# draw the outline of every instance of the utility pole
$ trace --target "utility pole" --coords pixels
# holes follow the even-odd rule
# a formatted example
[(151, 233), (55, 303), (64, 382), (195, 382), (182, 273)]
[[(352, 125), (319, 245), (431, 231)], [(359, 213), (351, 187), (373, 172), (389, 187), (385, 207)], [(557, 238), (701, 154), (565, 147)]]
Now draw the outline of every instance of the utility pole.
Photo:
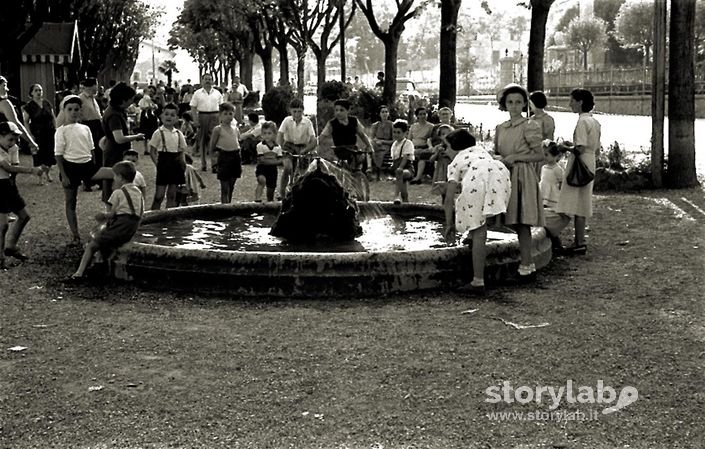
[(657, 188), (662, 187), (663, 180), (664, 154), (664, 127), (665, 105), (665, 78), (666, 54), (667, 0), (655, 0), (654, 5), (653, 37), (652, 88), (651, 97), (652, 117), (651, 168), (653, 186)]

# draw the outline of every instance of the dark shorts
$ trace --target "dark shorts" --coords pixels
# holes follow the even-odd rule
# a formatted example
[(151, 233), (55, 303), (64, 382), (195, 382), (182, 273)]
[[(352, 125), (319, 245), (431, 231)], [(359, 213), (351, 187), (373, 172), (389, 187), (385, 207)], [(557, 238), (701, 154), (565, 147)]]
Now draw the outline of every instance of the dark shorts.
[[(415, 176), (415, 172), (412, 161), (407, 161), (407, 162), (404, 168), (405, 171), (409, 171), (412, 176)], [(393, 171), (396, 171), (399, 167), (403, 159), (401, 158), (393, 161), (392, 168)]]
[(158, 156), (156, 172), (156, 185), (179, 185), (185, 183), (185, 166), (184, 161), (180, 153), (159, 152)]
[(216, 148), (218, 153), (217, 168), (217, 179), (223, 181), (228, 181), (237, 179), (241, 177), (242, 171), (240, 150), (232, 151), (226, 151)]
[(347, 163), (349, 170), (354, 172), (359, 171), (366, 171), (366, 155), (355, 146), (339, 146), (334, 148), (334, 154), (338, 159)]
[(415, 147), (415, 159), (418, 161), (426, 161), (430, 159), (433, 154), (433, 150), (431, 149), (427, 146), (417, 146), (419, 147)]
[(97, 172), (100, 168), (91, 161), (84, 163), (75, 163), (67, 161), (63, 161), (65, 171), (70, 183), (70, 188), (76, 189), (80, 187), (81, 183), (85, 181), (87, 184), (91, 184), (91, 179)]
[(107, 222), (105, 226), (94, 236), (94, 241), (102, 252), (105, 253), (116, 249), (130, 241), (135, 234), (140, 224), (140, 218), (134, 215), (117, 215)]
[(266, 188), (276, 188), (276, 184), (278, 175), (278, 170), (276, 165), (263, 165), (257, 164), (255, 172), (256, 177), (264, 176), (266, 180)]
[(26, 207), (26, 205), (17, 188), (14, 180), (6, 179), (0, 179), (0, 213), (6, 214), (7, 213), (17, 213)]

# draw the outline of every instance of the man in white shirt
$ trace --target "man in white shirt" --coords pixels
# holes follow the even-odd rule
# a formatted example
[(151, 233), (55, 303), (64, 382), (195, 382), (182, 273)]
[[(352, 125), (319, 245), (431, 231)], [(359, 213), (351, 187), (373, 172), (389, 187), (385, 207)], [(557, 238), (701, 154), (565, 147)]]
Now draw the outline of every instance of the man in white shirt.
[[(207, 167), (206, 156), (208, 149), (210, 138), (214, 127), (218, 125), (219, 121), (219, 116), (218, 114), (219, 106), (223, 101), (223, 97), (221, 93), (213, 87), (213, 79), (211, 75), (205, 74), (201, 80), (203, 87), (195, 91), (191, 99), (190, 104), (191, 111), (197, 130), (195, 150), (197, 155), (200, 151), (201, 159), (201, 169), (207, 172)], [(216, 169), (213, 166), (215, 163), (214, 155), (211, 155), (211, 164), (214, 174)]]

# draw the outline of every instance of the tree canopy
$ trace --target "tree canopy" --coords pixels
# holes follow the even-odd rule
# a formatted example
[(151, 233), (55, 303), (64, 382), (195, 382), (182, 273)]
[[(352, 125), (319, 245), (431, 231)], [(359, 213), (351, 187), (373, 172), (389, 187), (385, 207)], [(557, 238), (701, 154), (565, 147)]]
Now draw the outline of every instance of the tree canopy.
[(605, 41), (606, 25), (604, 21), (598, 18), (585, 18), (575, 17), (568, 25), (566, 33), (566, 38), (569, 45), (577, 50), (581, 51), (583, 58), (583, 69), (587, 70), (588, 66), (588, 55), (589, 51)]
[(615, 36), (623, 45), (643, 48), (645, 61), (649, 60), (650, 49), (653, 43), (653, 2), (626, 2), (620, 8), (615, 21)]

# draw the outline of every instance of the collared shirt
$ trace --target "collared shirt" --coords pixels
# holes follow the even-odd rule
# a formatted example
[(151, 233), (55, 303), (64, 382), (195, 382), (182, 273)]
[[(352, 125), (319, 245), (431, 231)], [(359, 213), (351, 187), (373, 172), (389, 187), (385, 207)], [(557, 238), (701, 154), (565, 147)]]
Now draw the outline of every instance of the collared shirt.
[[(162, 125), (154, 132), (148, 146), (155, 148), (158, 152), (163, 152), (176, 153), (180, 151), (184, 151), (187, 147), (183, 133), (176, 128), (168, 129)], [(164, 137), (162, 141), (162, 133)]]
[(198, 112), (217, 112), (219, 109), (219, 105), (223, 103), (223, 95), (216, 89), (212, 87), (210, 93), (206, 92), (205, 88), (199, 88), (193, 95), (190, 102), (190, 107), (195, 107)]
[(145, 179), (141, 172), (137, 171), (136, 172), (135, 177), (133, 181), (133, 184), (137, 186), (138, 188), (146, 190), (147, 186)]
[(306, 117), (302, 117), (301, 121), (297, 124), (292, 116), (287, 116), (283, 121), (279, 129), (279, 133), (282, 133), (284, 142), (292, 143), (298, 145), (304, 145), (308, 144), (311, 138), (315, 139), (316, 135), (311, 121)]
[(126, 197), (125, 193), (122, 188), (117, 189), (113, 191), (108, 201), (108, 203), (112, 206), (111, 210), (117, 215), (137, 215), (141, 217), (144, 211), (144, 199), (140, 190), (133, 182), (122, 185), (130, 196), (134, 209), (134, 214)]
[(92, 134), (88, 126), (78, 123), (64, 125), (58, 128), (55, 133), (55, 147), (54, 152), (55, 156), (62, 156), (64, 160), (75, 163), (85, 163), (92, 160), (92, 152), (94, 145)]
[(536, 153), (543, 154), (542, 145), (542, 134), (540, 126), (537, 122), (530, 120), (525, 117), (520, 117), (516, 119), (506, 121), (496, 127), (495, 141), (496, 143), (495, 152), (503, 157), (506, 157), (512, 154), (526, 154)]
[(82, 121), (97, 120), (101, 120), (101, 115), (100, 108), (94, 96), (90, 96), (85, 92), (81, 92), (79, 95), (82, 101), (81, 117)]
[(588, 153), (592, 153), (596, 154), (600, 151), (601, 129), (601, 124), (588, 112), (583, 112), (579, 114), (579, 118), (573, 135), (573, 142), (576, 146), (580, 145), (586, 147)]
[(283, 153), (281, 147), (275, 144), (272, 148), (264, 142), (259, 142), (256, 147), (257, 156), (272, 155), (276, 157), (282, 157)]
[(390, 152), (393, 160), (397, 160), (403, 158), (401, 157), (406, 157), (409, 161), (413, 161), (415, 159), (414, 152), (414, 146), (411, 140), (405, 138), (401, 141), (396, 140), (392, 143)]

